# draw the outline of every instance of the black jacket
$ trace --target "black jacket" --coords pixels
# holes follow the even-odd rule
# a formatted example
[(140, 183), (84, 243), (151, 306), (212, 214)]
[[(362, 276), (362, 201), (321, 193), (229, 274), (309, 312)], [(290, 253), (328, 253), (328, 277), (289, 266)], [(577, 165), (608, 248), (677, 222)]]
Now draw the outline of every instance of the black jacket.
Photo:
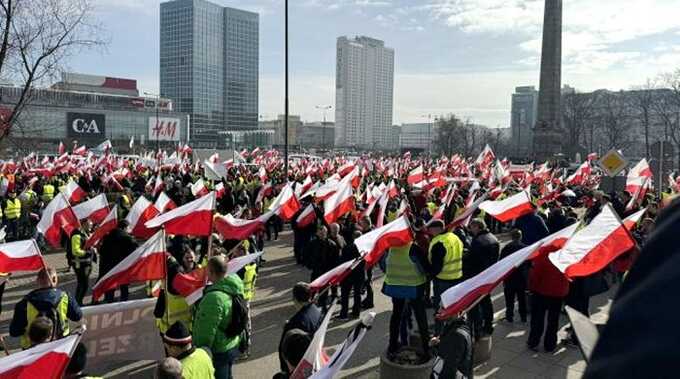
[(66, 293), (68, 297), (68, 301), (67, 318), (75, 322), (82, 318), (82, 311), (74, 299), (69, 293), (57, 288), (42, 288), (31, 291), (21, 300), (16, 304), (12, 320), (10, 325), (9, 332), (11, 336), (16, 337), (23, 335), (28, 327), (27, 314), (27, 303), (29, 302), (39, 311), (47, 311), (51, 309), (55, 309), (62, 298), (62, 294)]
[(322, 321), (322, 314), (320, 309), (314, 304), (307, 304), (298, 310), (286, 323), (282, 332), (278, 350), (281, 370), (284, 372), (288, 372), (288, 368), (283, 358), (281, 350), (283, 339), (287, 332), (294, 329), (299, 329), (309, 334), (310, 336), (314, 334), (319, 327)]
[(499, 257), (500, 244), (495, 236), (486, 229), (472, 239), (469, 253), (463, 263), (463, 268), (465, 277), (468, 278), (472, 277), (480, 273), (498, 261)]
[(129, 233), (119, 228), (116, 228), (103, 238), (100, 253), (99, 279), (100, 278), (107, 273), (136, 249), (138, 245)]
[[(528, 272), (531, 265), (530, 261), (527, 260), (513, 271), (504, 281), (505, 286), (510, 286), (516, 288), (527, 288)], [(511, 241), (501, 251), (500, 258), (501, 260), (527, 246), (520, 241)]]
[(336, 267), (338, 264), (340, 256), (340, 252), (336, 244), (330, 239), (327, 238), (323, 240), (315, 239), (309, 242), (307, 246), (304, 254), (307, 260), (308, 260), (307, 265), (312, 271), (312, 280), (317, 278), (328, 271)]

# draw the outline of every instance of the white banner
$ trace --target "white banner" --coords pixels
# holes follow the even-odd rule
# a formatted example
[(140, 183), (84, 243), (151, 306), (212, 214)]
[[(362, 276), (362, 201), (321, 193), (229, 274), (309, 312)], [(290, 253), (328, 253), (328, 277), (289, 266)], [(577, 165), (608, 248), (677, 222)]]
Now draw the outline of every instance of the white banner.
[(181, 126), (180, 119), (176, 118), (168, 118), (162, 117), (158, 118), (154, 117), (149, 117), (148, 124), (148, 141), (180, 141), (180, 128)]
[(88, 373), (103, 374), (133, 361), (148, 360), (158, 360), (164, 357), (164, 347), (153, 315), (156, 299), (152, 298), (117, 303), (83, 307), (83, 322), (87, 327), (81, 342), (85, 344), (88, 350), (87, 369)]

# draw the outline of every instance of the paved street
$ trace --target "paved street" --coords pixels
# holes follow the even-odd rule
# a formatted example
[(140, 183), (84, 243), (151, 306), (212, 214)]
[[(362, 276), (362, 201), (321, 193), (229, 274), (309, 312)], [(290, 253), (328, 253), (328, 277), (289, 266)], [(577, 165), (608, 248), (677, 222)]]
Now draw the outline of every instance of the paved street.
[[(278, 371), (277, 348), (283, 324), (294, 312), (290, 289), (296, 282), (310, 279), (307, 271), (293, 262), (290, 232), (284, 232), (280, 240), (268, 243), (265, 255), (267, 263), (260, 271), (255, 299), (252, 306), (254, 338), (250, 359), (236, 364), (234, 372), (236, 378), (268, 378)], [(508, 324), (503, 321), (498, 321), (494, 335), (492, 359), (477, 368), (475, 377), (488, 378), (579, 378), (585, 366), (577, 348), (560, 347), (554, 354), (532, 353), (525, 346), (528, 325), (519, 323)], [(342, 373), (342, 377), (353, 378), (379, 378), (379, 356), (386, 347), (391, 304), (388, 298), (380, 293), (383, 275), (377, 275), (373, 284), (375, 291), (376, 317), (374, 325)], [(34, 287), (34, 275), (21, 275), (13, 278), (3, 298), (3, 312), (0, 318), (0, 333), (6, 337), (12, 309), (22, 296)], [(61, 273), (66, 264), (63, 254), (51, 254), (46, 256), (47, 262), (59, 269), (61, 286), (72, 292), (75, 288), (75, 280), (72, 274)], [(326, 340), (326, 345), (335, 345), (343, 340), (356, 321), (342, 322), (333, 319)], [(115, 371), (108, 377), (149, 377), (151, 362), (139, 362)], [(591, 312), (595, 313), (593, 320), (602, 321), (608, 304), (606, 295), (591, 300)], [(496, 320), (502, 320), (504, 313), (503, 293), (497, 289), (493, 296)], [(18, 346), (17, 341), (6, 338), (8, 343), (14, 350)], [(137, 287), (136, 296), (142, 296), (141, 288)], [(562, 325), (566, 325), (566, 318), (562, 317)], [(96, 279), (96, 272), (91, 276)]]

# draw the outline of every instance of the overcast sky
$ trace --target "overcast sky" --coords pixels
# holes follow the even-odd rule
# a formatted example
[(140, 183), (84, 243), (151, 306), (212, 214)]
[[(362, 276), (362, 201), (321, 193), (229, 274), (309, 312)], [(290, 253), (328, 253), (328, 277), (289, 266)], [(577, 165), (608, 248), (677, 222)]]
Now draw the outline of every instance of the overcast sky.
[[(319, 120), (322, 116), (316, 105), (335, 105), (335, 49), (337, 36), (365, 35), (384, 40), (386, 45), (395, 49), (394, 123), (427, 121), (426, 115), (453, 113), (488, 126), (508, 126), (510, 115), (510, 96), (516, 86), (537, 85), (544, 0), (290, 0), (291, 76), (291, 112), (302, 116), (303, 120)], [(643, 83), (648, 78), (680, 67), (680, 29), (678, 0), (568, 0), (564, 2), (563, 82), (583, 91), (605, 88), (616, 90)], [(157, 92), (159, 79), (159, 0), (95, 0), (97, 16), (104, 26), (111, 42), (106, 50), (78, 55), (71, 63), (71, 69), (80, 72), (137, 79), (141, 90)], [(283, 0), (214, 0), (219, 4), (258, 12), (260, 16), (260, 115), (270, 119), (283, 112)]]

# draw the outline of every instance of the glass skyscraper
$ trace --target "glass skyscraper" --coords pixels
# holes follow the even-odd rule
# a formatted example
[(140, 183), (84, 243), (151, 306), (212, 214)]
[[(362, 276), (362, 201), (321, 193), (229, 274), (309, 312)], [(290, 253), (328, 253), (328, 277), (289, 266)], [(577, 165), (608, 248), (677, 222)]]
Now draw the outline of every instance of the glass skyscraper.
[(174, 0), (160, 4), (160, 86), (161, 96), (173, 99), (176, 110), (189, 113), (191, 117), (191, 133), (192, 145), (196, 147), (214, 148), (223, 146), (224, 137), (218, 135), (219, 131), (236, 130), (256, 130), (258, 123), (259, 39), (259, 14), (225, 7), (203, 0)]

